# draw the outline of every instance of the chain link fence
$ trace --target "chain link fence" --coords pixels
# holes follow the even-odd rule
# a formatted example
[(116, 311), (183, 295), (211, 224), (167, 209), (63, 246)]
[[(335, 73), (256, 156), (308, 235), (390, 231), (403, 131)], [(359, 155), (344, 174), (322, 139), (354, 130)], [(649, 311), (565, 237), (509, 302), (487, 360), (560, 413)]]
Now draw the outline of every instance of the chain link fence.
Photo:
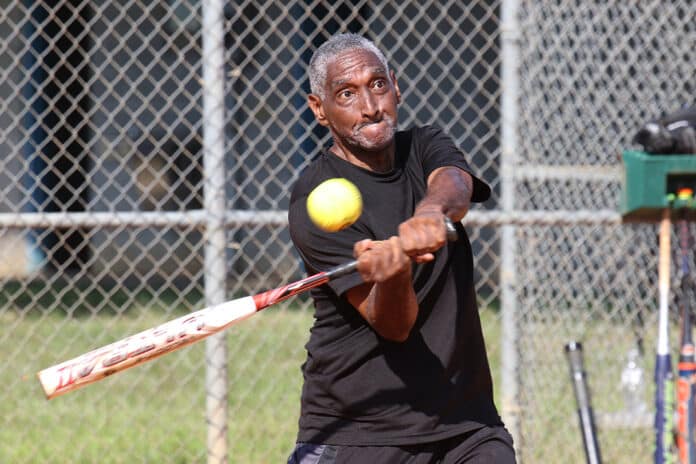
[[(689, 0), (636, 2), (483, 0), (475, 2), (306, 1), (84, 0), (0, 1), (0, 270), (0, 380), (0, 462), (283, 462), (293, 444), (299, 407), (300, 367), (312, 318), (310, 301), (302, 297), (278, 306), (204, 345), (191, 347), (47, 403), (32, 375), (42, 368), (214, 302), (267, 289), (304, 275), (287, 233), (285, 213), (293, 180), (329, 137), (306, 108), (306, 65), (315, 47), (336, 31), (355, 31), (371, 37), (387, 52), (403, 93), (399, 125), (436, 124), (447, 130), (467, 153), (476, 172), (493, 186), (493, 197), (465, 219), (476, 253), (477, 287), (501, 412), (516, 438), (520, 462), (581, 462), (585, 460), (562, 346), (572, 338), (583, 342), (603, 453), (608, 463), (647, 460), (652, 452), (650, 383), (657, 303), (657, 233), (655, 225), (621, 225), (617, 210), (621, 184), (620, 155), (644, 121), (694, 101), (696, 25)], [(621, 370), (632, 347), (642, 350), (645, 410), (626, 413), (619, 384)]]

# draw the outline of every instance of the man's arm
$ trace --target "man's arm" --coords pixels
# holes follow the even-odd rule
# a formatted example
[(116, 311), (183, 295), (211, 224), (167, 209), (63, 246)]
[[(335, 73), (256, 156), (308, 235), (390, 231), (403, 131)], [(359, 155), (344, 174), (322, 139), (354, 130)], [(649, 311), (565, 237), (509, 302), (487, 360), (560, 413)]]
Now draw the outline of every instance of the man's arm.
[(399, 237), (393, 237), (386, 241), (379, 242), (364, 240), (356, 244), (354, 250), (358, 263), (358, 270), (366, 283), (347, 291), (347, 299), (382, 337), (394, 341), (403, 341), (407, 339), (418, 315), (418, 306), (411, 278), (411, 259), (421, 262), (432, 261), (435, 252), (446, 243), (445, 215), (454, 221), (460, 221), (469, 209), (473, 183), (471, 176), (461, 169), (454, 167), (437, 168), (429, 177), (426, 197), (417, 205), (414, 215), (399, 226)]
[(399, 237), (392, 237), (388, 240), (380, 241), (364, 240), (356, 243), (354, 250), (358, 263), (357, 269), (365, 283), (348, 291), (346, 295), (348, 300), (361, 314), (379, 335), (391, 341), (404, 341), (408, 336), (418, 314), (418, 305), (412, 283), (412, 260), (404, 253)]
[(473, 188), (473, 180), (470, 174), (456, 167), (445, 166), (434, 170), (428, 178), (428, 188), (425, 198), (417, 205), (413, 217), (400, 224), (399, 233), (405, 253), (413, 258), (418, 262), (425, 262), (434, 259), (433, 253), (442, 247), (446, 241), (446, 227), (444, 221), (445, 216), (449, 217), (453, 222), (460, 222), (469, 210)]

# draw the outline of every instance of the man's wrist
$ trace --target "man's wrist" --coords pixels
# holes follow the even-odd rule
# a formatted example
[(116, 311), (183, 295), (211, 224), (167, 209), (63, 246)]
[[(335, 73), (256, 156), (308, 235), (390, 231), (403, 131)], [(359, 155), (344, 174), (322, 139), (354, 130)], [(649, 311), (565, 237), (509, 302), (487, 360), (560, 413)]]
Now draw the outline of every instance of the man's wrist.
[(414, 212), (414, 216), (427, 215), (432, 215), (437, 214), (446, 216), (444, 209), (442, 205), (434, 204), (421, 204), (416, 207)]

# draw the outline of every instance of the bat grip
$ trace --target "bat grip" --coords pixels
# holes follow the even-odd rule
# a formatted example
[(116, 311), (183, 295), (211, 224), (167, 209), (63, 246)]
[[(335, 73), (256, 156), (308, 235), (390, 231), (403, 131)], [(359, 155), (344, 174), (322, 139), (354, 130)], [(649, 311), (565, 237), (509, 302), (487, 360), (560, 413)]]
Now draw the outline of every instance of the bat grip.
[(688, 276), (689, 272), (689, 241), (689, 227), (688, 220), (686, 216), (686, 210), (682, 208), (681, 214), (679, 232), (679, 236), (681, 256), (681, 267), (682, 277)]
[(352, 261), (348, 262), (341, 265), (337, 266), (326, 272), (326, 276), (329, 280), (349, 274), (357, 270), (357, 259)]
[[(337, 266), (326, 272), (324, 277), (330, 280), (353, 273), (357, 270), (357, 259), (338, 266)], [(444, 222), (447, 230), (446, 232), (447, 240), (451, 242), (458, 240), (458, 232), (453, 222), (449, 217), (445, 216)]]
[(679, 237), (681, 257), (681, 263), (680, 304), (682, 316), (682, 345), (692, 343), (692, 324), (689, 289), (690, 291), (689, 260), (690, 245), (689, 234), (689, 225), (686, 218), (684, 208), (679, 226)]
[(456, 228), (452, 220), (447, 216), (444, 217), (444, 218), (446, 229), (447, 240), (451, 242), (456, 241), (458, 238), (458, 233)]

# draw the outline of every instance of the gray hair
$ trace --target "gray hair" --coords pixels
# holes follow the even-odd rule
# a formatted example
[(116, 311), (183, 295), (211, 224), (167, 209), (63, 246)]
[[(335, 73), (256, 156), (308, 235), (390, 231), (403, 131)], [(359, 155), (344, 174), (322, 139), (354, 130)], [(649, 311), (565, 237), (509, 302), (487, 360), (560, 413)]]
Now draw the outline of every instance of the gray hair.
[(389, 68), (386, 58), (380, 49), (370, 40), (357, 34), (349, 33), (335, 35), (325, 42), (316, 50), (311, 59), (309, 65), (309, 76), (311, 92), (323, 99), (325, 98), (325, 89), (327, 74), (327, 68), (330, 62), (334, 60), (336, 56), (346, 51), (353, 50), (364, 50), (373, 53), (385, 68), (386, 72), (389, 73)]

